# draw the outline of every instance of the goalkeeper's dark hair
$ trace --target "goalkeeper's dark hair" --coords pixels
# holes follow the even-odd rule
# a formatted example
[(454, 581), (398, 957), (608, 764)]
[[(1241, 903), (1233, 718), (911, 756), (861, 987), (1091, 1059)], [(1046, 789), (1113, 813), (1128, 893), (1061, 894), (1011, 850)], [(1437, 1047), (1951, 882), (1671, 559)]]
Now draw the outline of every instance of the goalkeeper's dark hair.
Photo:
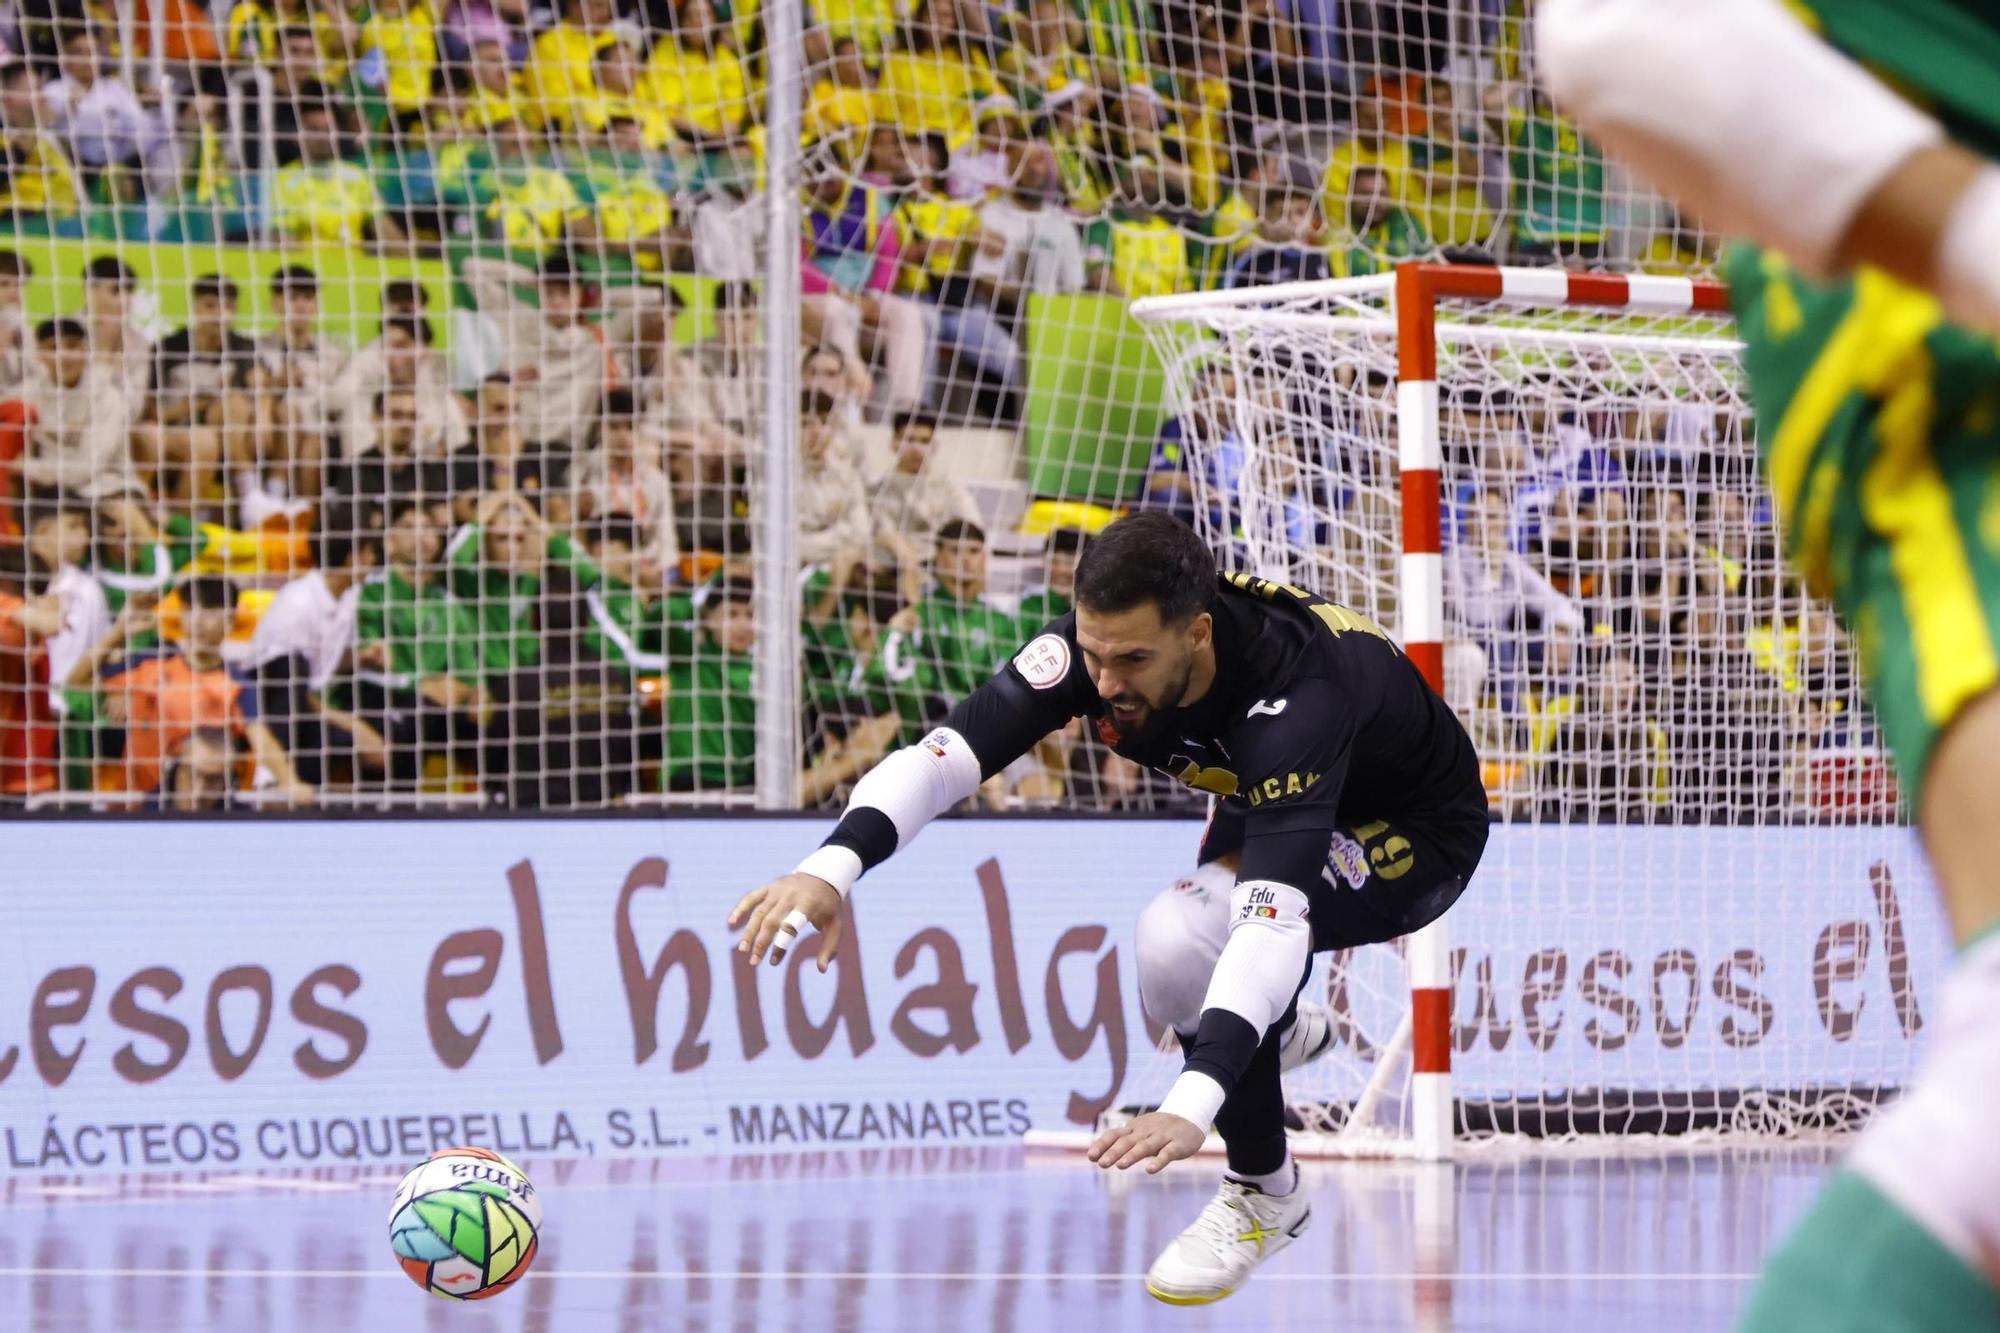
[(1213, 556), (1198, 534), (1178, 519), (1159, 511), (1145, 511), (1114, 521), (1088, 542), (1078, 563), (1075, 579), (1075, 601), (1093, 613), (1118, 614), (1149, 604), (1154, 605), (1163, 624), (1183, 623), (1207, 608), (1215, 590), (1217, 574)]

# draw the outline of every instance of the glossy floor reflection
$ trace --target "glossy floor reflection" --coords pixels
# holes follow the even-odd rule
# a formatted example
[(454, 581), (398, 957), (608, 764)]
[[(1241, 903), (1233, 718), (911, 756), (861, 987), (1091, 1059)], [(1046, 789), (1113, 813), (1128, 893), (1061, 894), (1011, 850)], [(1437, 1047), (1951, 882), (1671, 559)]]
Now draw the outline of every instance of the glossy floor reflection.
[(1804, 1206), (1827, 1167), (1820, 1153), (1482, 1164), (1435, 1170), (1384, 1163), (1309, 1167), (1315, 1219), (1308, 1233), (1228, 1301), (1184, 1311), (1153, 1303), (1138, 1278), (1158, 1248), (1201, 1208), (1220, 1169), (1207, 1159), (1152, 1178), (1104, 1176), (1075, 1157), (1025, 1155), (1018, 1150), (933, 1148), (696, 1161), (527, 1163), (547, 1207), (542, 1249), (532, 1275), (491, 1303), (457, 1306), (423, 1296), (390, 1261), (384, 1213), (398, 1173), (359, 1169), (292, 1176), (188, 1176), (147, 1180), (11, 1179), (0, 1185), (0, 1329), (58, 1333), (188, 1330), (359, 1333), (405, 1329), (508, 1333), (591, 1333), (595, 1330), (921, 1330), (1312, 1329), (1379, 1330), (1721, 1329), (1728, 1326), (1762, 1254)]

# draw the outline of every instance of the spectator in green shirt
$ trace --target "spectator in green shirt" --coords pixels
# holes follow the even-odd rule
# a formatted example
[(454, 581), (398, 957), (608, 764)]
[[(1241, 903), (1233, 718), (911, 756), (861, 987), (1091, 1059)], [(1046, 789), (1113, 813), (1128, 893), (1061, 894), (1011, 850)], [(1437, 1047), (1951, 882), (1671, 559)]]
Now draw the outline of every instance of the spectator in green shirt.
[(661, 772), (665, 789), (676, 792), (711, 791), (749, 788), (755, 781), (756, 711), (753, 652), (756, 632), (750, 585), (731, 579), (710, 587), (699, 609), (699, 632), (690, 654), (670, 661), (667, 679), (665, 757)]
[(542, 652), (538, 607), (549, 561), (560, 562), (575, 571), (586, 561), (567, 534), (549, 528), (530, 503), (517, 491), (492, 492), (479, 502), (477, 517), (454, 534), (446, 554), (451, 591), (459, 603), (470, 609), (478, 624), (479, 663), (489, 683), (539, 664)]
[(1535, 87), (1527, 93), (1527, 103), (1508, 112), (1507, 139), (1511, 152), (1514, 257), (1517, 261), (1546, 262), (1555, 259), (1592, 264), (1602, 257), (1605, 234), (1605, 161), (1599, 149), (1556, 111), (1545, 93)]
[(1044, 582), (1023, 594), (1016, 614), (1022, 640), (1035, 635), (1044, 626), (1067, 613), (1072, 605), (1076, 566), (1088, 537), (1081, 528), (1066, 527), (1052, 530), (1046, 548)]
[(1430, 239), (1417, 219), (1394, 199), (1389, 174), (1378, 166), (1355, 167), (1350, 180), (1345, 227), (1337, 232), (1330, 246), (1334, 277), (1362, 276), (1387, 272), (1402, 260), (1421, 255), (1430, 249)]
[(440, 541), (427, 509), (407, 496), (388, 503), (383, 568), (363, 583), (357, 607), (355, 672), (357, 712), (390, 742), (392, 776), (404, 783), (421, 776), (427, 756), (455, 747), (463, 763), (467, 745), (490, 713), (492, 701), (480, 679), (480, 627), (472, 610), (452, 597), (436, 575)]
[(892, 621), (882, 644), (883, 674), (905, 719), (904, 742), (913, 743), (961, 698), (983, 683), (1018, 646), (1016, 622), (987, 599), (988, 552), (985, 534), (978, 524), (955, 519), (940, 527), (931, 566), (933, 585), (902, 615)]
[(588, 523), (582, 530), (594, 575), (586, 585), (581, 649), (593, 659), (607, 663), (629, 678), (661, 677), (670, 658), (687, 658), (694, 652), (696, 607), (687, 592), (668, 590), (665, 569), (645, 556), (638, 524), (629, 513), (609, 513)]
[[(660, 772), (664, 788), (677, 792), (743, 789), (755, 782), (756, 709), (752, 656), (756, 635), (750, 585), (731, 579), (710, 586), (700, 598), (698, 637), (689, 655), (670, 657), (667, 683), (665, 759)], [(802, 803), (816, 806), (834, 798), (887, 752), (901, 728), (897, 712), (885, 708), (880, 714), (853, 721), (821, 748), (811, 765), (798, 772), (798, 789)]]

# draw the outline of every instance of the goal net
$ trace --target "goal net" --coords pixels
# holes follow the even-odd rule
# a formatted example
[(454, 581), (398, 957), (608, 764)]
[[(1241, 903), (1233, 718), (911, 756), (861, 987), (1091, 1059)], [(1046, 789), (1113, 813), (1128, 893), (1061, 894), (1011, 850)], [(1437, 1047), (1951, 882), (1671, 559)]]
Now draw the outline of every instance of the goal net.
[(1398, 275), (1149, 300), (1134, 306), (1164, 366), (1182, 426), (1189, 485), (1148, 499), (1186, 512), (1227, 564), (1328, 595), (1392, 628), (1456, 711), (1477, 744), (1497, 828), (1474, 885), (1438, 930), (1330, 957), (1305, 998), (1332, 1006), (1340, 1027), (1335, 1054), (1290, 1076), (1288, 1099), (1311, 1148), (1438, 1155), (1458, 1140), (1746, 1133), (1787, 1135), (1851, 1127), (1908, 1072), (1911, 1016), (1886, 1004), (1834, 1033), (1828, 970), (1866, 966), (1838, 943), (1847, 894), (1882, 895), (1908, 839), (1896, 826), (1896, 791), (1841, 630), (1785, 567), (1770, 499), (1759, 481), (1752, 416), (1722, 288), (1685, 279), (1572, 275), (1557, 271), (1412, 266)]

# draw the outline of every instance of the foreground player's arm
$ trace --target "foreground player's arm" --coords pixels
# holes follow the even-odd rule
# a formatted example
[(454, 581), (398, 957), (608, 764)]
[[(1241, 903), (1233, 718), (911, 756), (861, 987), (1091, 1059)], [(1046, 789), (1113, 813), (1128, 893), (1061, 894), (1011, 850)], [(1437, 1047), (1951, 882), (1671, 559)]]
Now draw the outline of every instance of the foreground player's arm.
[(1811, 275), (1828, 277), (1866, 263), (1935, 295), (1953, 319), (2000, 332), (2000, 276), (1990, 258), (2000, 250), (2000, 168), (1948, 141), (1942, 127), (1858, 64), (1815, 36), (1777, 0), (1546, 0), (1537, 13), (1538, 63), (1553, 96), (1592, 136), (1703, 221), (1777, 249)]
[(773, 963), (780, 962), (796, 935), (795, 912), (822, 933), (819, 966), (824, 971), (838, 949), (840, 906), (861, 875), (909, 842), (926, 824), (974, 793), (981, 783), (1029, 751), (1040, 739), (1075, 716), (1088, 679), (1070, 666), (1073, 656), (1059, 634), (1040, 635), (993, 677), (958, 703), (943, 724), (917, 744), (892, 752), (858, 781), (832, 834), (790, 874), (744, 896), (728, 919), (731, 926), (746, 923), (738, 948), (757, 963), (770, 948)]
[(1125, 1167), (1145, 1159), (1151, 1172), (1195, 1152), (1271, 1028), (1285, 1015), (1306, 978), (1313, 948), (1306, 887), (1321, 875), (1333, 829), (1353, 732), (1353, 713), (1345, 691), (1324, 680), (1297, 684), (1283, 701), (1282, 714), (1247, 718), (1229, 744), (1247, 782), (1242, 792), (1256, 801), (1245, 817), (1241, 859), (1230, 901), (1229, 936), (1210, 978), (1194, 1039), (1183, 1069), (1157, 1111), (1104, 1134), (1091, 1148), (1090, 1159), (1105, 1167)]

